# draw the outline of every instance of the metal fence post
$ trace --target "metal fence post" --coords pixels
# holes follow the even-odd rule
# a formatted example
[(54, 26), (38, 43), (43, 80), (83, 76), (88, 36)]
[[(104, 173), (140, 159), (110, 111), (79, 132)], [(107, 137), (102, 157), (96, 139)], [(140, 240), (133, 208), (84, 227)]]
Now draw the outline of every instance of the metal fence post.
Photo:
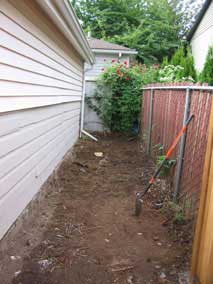
[(151, 91), (150, 102), (149, 119), (148, 130), (147, 145), (147, 154), (150, 154), (151, 150), (151, 141), (152, 129), (152, 125), (153, 109), (154, 95), (154, 91), (152, 88)]
[[(184, 157), (185, 151), (186, 137), (187, 133), (185, 132), (182, 137), (180, 143), (179, 152), (179, 156), (177, 164), (177, 171), (175, 179), (174, 188), (174, 194), (173, 198), (175, 202), (177, 202), (180, 189), (181, 178), (182, 174)], [(190, 113), (191, 95), (190, 89), (188, 88), (187, 87), (186, 92), (185, 104), (183, 122), (183, 126), (185, 125)]]

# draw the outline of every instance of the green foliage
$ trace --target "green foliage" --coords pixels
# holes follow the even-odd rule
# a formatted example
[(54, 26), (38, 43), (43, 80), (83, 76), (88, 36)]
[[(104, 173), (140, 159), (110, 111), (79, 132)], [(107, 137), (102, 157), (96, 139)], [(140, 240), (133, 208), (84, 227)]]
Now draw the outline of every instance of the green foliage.
[[(188, 78), (191, 82), (193, 80), (189, 79), (192, 78), (195, 82), (197, 78), (197, 76), (196, 71), (194, 65), (194, 60), (191, 51), (189, 47), (185, 48), (186, 47), (182, 46), (180, 47), (179, 47), (173, 56), (170, 62), (171, 65), (177, 66), (181, 66), (182, 68), (182, 70), (181, 71), (179, 67), (178, 74), (179, 78), (177, 78), (182, 80), (180, 81), (187, 81)], [(181, 79), (184, 78), (183, 80)]]
[(182, 209), (178, 210), (175, 214), (173, 221), (175, 224), (181, 225), (185, 224), (185, 220), (186, 222), (185, 218), (184, 213)]
[[(167, 161), (164, 165), (160, 173), (160, 177), (163, 177), (164, 178), (169, 176), (171, 168), (175, 165), (176, 161), (176, 159), (169, 159), (171, 160), (167, 160)], [(157, 156), (157, 166), (159, 166), (164, 160), (166, 156), (164, 155), (159, 155), (161, 156)]]
[(162, 62), (164, 56), (171, 56), (180, 43), (180, 36), (179, 36), (181, 28), (180, 21), (180, 17), (174, 7), (176, 5), (171, 5), (169, 0), (157, 0), (153, 1), (149, 0), (92, 0), (78, 0), (80, 1), (73, 0), (72, 3), (76, 10), (78, 16), (83, 22), (83, 27), (86, 31), (90, 30), (93, 37), (100, 38), (126, 46), (135, 49), (139, 52), (138, 57), (139, 61), (148, 64)]
[(172, 58), (170, 62), (171, 65), (177, 66), (177, 65), (181, 66), (184, 58), (185, 56), (185, 54), (184, 47), (182, 46), (178, 48), (172, 57)]
[(171, 201), (168, 201), (164, 206), (162, 209), (163, 213), (167, 213), (170, 216), (172, 216), (173, 222), (173, 223), (178, 225), (182, 225), (186, 223), (186, 218), (184, 214), (184, 211), (181, 205), (178, 204)]
[(200, 81), (203, 82), (207, 83), (212, 86), (213, 84), (213, 47), (210, 47), (206, 58), (206, 62), (205, 63), (204, 68), (200, 76)]
[(188, 46), (187, 48), (186, 54), (185, 59), (184, 61), (183, 59), (183, 62), (181, 66), (185, 67), (184, 68), (184, 77), (192, 77), (196, 82), (197, 78), (197, 75), (194, 64), (194, 60), (193, 56), (191, 52), (191, 50)]
[(176, 82), (182, 82), (189, 81), (194, 82), (194, 79), (191, 77), (184, 77), (185, 70), (184, 67), (178, 65), (176, 66), (172, 65), (168, 65), (161, 69), (160, 68), (159, 75), (159, 82), (165, 83)]
[(161, 68), (162, 68), (168, 65), (169, 65), (169, 61), (168, 56), (167, 56), (163, 58), (163, 63), (162, 61)]
[(130, 132), (132, 129), (135, 121), (139, 120), (139, 116), (141, 109), (141, 88), (143, 84), (151, 83), (157, 76), (157, 69), (153, 67), (148, 70), (145, 66), (137, 65), (128, 68), (126, 64), (113, 64), (112, 66), (108, 67), (98, 80), (95, 94), (92, 99), (87, 97), (86, 101), (91, 108), (96, 111), (96, 112), (103, 121), (104, 125), (112, 131)]

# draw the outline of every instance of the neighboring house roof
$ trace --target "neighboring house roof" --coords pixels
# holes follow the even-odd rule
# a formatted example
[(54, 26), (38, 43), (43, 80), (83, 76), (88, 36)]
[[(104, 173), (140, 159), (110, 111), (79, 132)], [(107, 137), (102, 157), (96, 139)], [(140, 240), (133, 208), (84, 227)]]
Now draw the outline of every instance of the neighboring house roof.
[(194, 24), (191, 29), (188, 35), (187, 34), (187, 39), (189, 42), (192, 38), (197, 29), (205, 14), (209, 7), (212, 2), (212, 0), (206, 0), (204, 3), (202, 8), (196, 19)]
[(88, 40), (90, 47), (94, 52), (105, 53), (118, 53), (133, 54), (137, 54), (137, 51), (129, 48), (127, 47), (112, 43), (102, 40), (94, 38), (90, 37), (92, 38), (88, 38)]
[(87, 41), (86, 37), (83, 31), (76, 15), (69, 1), (67, 0), (35, 0), (51, 19), (64, 35), (73, 46), (86, 62), (90, 63), (94, 63), (94, 56)]

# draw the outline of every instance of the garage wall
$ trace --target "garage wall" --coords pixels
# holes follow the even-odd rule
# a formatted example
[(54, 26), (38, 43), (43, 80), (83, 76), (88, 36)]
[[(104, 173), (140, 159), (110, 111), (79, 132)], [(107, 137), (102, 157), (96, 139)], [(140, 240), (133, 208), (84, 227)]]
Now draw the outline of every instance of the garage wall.
[(191, 42), (193, 57), (194, 55), (195, 65), (196, 69), (200, 72), (203, 68), (205, 62), (209, 47), (213, 45), (213, 2), (212, 2), (209, 7), (199, 25), (197, 29), (192, 38)]
[(103, 71), (103, 69), (108, 67), (112, 64), (112, 60), (116, 60), (117, 61), (119, 60), (120, 63), (122, 63), (126, 61), (129, 66), (129, 55), (122, 54), (122, 57), (119, 58), (119, 54), (112, 54), (102, 53), (100, 54), (96, 53), (95, 56), (95, 64), (94, 64), (91, 69), (86, 63), (86, 77), (96, 77), (100, 75)]
[[(95, 56), (95, 64), (91, 66), (87, 64), (85, 64), (85, 96), (88, 97), (93, 97), (96, 90), (96, 83), (98, 76), (104, 72), (104, 68), (106, 68), (112, 65), (112, 61), (114, 60), (118, 61), (119, 59), (120, 64), (126, 62), (128, 66), (130, 61), (130, 56), (125, 54), (123, 54), (121, 58), (117, 52), (117, 54), (101, 53), (102, 54), (96, 53)], [(103, 124), (102, 120), (98, 117), (97, 113), (93, 110), (86, 104), (85, 103), (84, 122), (84, 128), (89, 131), (94, 132), (102, 132), (106, 129)]]
[[(102, 121), (97, 114), (93, 109), (89, 107), (87, 103), (85, 103), (84, 120), (84, 129), (85, 129), (91, 132), (102, 132), (107, 129), (104, 126)], [(85, 83), (85, 97), (89, 97), (91, 98), (93, 97), (96, 90), (96, 81), (95, 81), (88, 79), (87, 79)], [(93, 98), (93, 103), (95, 103), (94, 99)]]
[(80, 110), (82, 87), (82, 78), (83, 62), (77, 53), (36, 5), (35, 1), (23, 1), (0, 1), (0, 8), (0, 238), (2, 238), (9, 228), (38, 191), (42, 185), (65, 154), (78, 139), (79, 131)]

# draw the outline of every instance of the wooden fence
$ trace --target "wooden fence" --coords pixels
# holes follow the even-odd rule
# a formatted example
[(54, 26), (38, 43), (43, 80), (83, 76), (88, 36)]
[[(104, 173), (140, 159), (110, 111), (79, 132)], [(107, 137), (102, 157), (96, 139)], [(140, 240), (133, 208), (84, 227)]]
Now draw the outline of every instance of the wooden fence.
[(208, 140), (206, 152), (202, 182), (202, 187), (201, 191), (199, 211), (194, 242), (192, 262), (191, 280), (191, 284), (213, 284), (213, 104), (212, 106), (209, 125), (208, 136)]
[(194, 85), (189, 86), (188, 83), (177, 84), (154, 84), (146, 86), (143, 91), (142, 124), (142, 131), (143, 139), (145, 143), (147, 152), (154, 156), (157, 155), (159, 147), (163, 145), (164, 152), (166, 152), (177, 134), (181, 128), (184, 122), (190, 114), (194, 114), (194, 119), (190, 124), (186, 135), (181, 141), (174, 152), (174, 157), (177, 161), (174, 171), (174, 197), (182, 196), (191, 201), (189, 205), (192, 213), (197, 209), (197, 207), (201, 185), (206, 148), (207, 143), (209, 119), (211, 110), (213, 88)]
[[(168, 149), (173, 140), (190, 114), (194, 114), (194, 118), (187, 131), (186, 135), (181, 140), (173, 156), (177, 158), (177, 162), (174, 173), (174, 192), (175, 194), (180, 192), (180, 196), (184, 196), (194, 202), (190, 203), (197, 206), (193, 207), (197, 213), (197, 207), (199, 207), (193, 250), (191, 275), (190, 284), (213, 284), (213, 182), (213, 106), (212, 101), (213, 87), (197, 86), (182, 84), (164, 85), (156, 84), (145, 87), (143, 92), (142, 125), (142, 132), (147, 152), (152, 155), (156, 155), (159, 145), (164, 145), (164, 152)], [(193, 215), (195, 211), (190, 211)]]

